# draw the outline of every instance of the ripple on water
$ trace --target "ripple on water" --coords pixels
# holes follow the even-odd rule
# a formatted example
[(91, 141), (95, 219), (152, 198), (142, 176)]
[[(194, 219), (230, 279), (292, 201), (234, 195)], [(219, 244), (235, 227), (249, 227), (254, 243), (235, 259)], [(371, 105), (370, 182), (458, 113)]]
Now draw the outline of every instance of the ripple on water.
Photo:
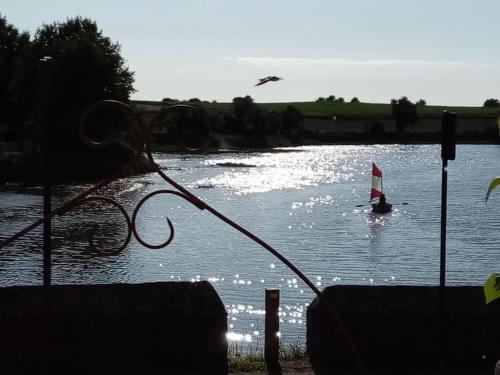
[[(438, 285), (439, 274), (440, 158), (439, 147), (435, 145), (337, 146), (293, 148), (293, 152), (185, 156), (160, 154), (154, 156), (171, 177), (188, 186), (207, 187), (193, 191), (201, 198), (275, 247), (319, 287), (341, 284), (366, 285)], [(56, 283), (118, 283), (160, 281), (211, 281), (227, 308), (232, 342), (256, 344), (264, 327), (265, 289), (281, 289), (281, 331), (284, 342), (305, 342), (305, 318), (307, 307), (315, 296), (302, 281), (273, 256), (209, 215), (173, 197), (151, 201), (145, 206), (138, 224), (140, 233), (151, 242), (158, 243), (168, 236), (165, 215), (171, 219), (175, 227), (175, 239), (168, 248), (160, 250), (143, 249), (134, 239), (123, 253), (112, 257), (101, 257), (88, 251), (88, 232), (96, 223), (100, 229), (96, 238), (103, 244), (119, 244), (126, 231), (117, 210), (100, 204), (89, 205), (54, 220), (54, 253), (53, 276)], [(449, 167), (449, 206), (447, 280), (451, 284), (480, 285), (500, 255), (498, 232), (500, 217), (497, 209), (500, 195), (495, 195), (485, 208), (483, 199), (485, 188), (492, 176), (498, 175), (498, 146), (461, 146), (457, 147), (457, 158)], [(0, 254), (0, 284), (7, 285), (42, 284), (41, 228), (2, 250)], [(41, 189), (0, 190), (0, 233), (4, 238), (41, 216)], [(138, 201), (151, 191), (166, 188), (166, 184), (154, 174), (126, 179), (104, 191), (124, 204), (129, 213)], [(369, 195), (371, 161), (380, 165), (384, 172), (384, 188), (391, 202), (409, 202), (406, 206), (396, 208), (389, 216), (373, 216), (369, 209), (354, 207), (366, 202)], [(84, 190), (88, 185), (57, 187), (54, 200), (56, 204)]]

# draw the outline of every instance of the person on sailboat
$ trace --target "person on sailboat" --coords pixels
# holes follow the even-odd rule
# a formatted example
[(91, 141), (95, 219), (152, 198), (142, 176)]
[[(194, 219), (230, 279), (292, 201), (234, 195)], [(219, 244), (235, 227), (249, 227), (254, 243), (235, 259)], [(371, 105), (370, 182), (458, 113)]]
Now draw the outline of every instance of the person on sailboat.
[(385, 194), (382, 193), (380, 196), (379, 200), (379, 204), (382, 206), (384, 206), (386, 203), (386, 199)]
[(392, 204), (387, 203), (386, 199), (385, 194), (382, 193), (379, 197), (379, 199), (377, 203), (372, 204), (372, 208), (373, 212), (378, 213), (386, 213), (390, 212), (392, 208)]

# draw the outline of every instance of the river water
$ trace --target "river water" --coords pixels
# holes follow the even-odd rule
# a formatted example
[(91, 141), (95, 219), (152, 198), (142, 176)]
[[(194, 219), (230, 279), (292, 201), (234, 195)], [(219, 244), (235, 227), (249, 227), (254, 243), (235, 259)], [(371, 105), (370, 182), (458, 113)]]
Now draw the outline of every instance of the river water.
[[(352, 146), (311, 146), (281, 149), (263, 153), (223, 153), (207, 155), (185, 155), (155, 154), (156, 160), (173, 179), (187, 187), (197, 196), (272, 245), (293, 263), (320, 288), (337, 284), (374, 285), (439, 285), (441, 170), (440, 149), (439, 145), (356, 145)], [(264, 324), (264, 296), (266, 288), (279, 288), (281, 292), (281, 337), (285, 344), (305, 344), (306, 308), (315, 296), (300, 279), (269, 253), (208, 213), (201, 211), (176, 196), (159, 195), (147, 202), (140, 211), (137, 227), (143, 238), (152, 243), (161, 243), (168, 235), (167, 216), (175, 226), (175, 238), (167, 248), (158, 250), (145, 249), (134, 239), (122, 253), (114, 256), (99, 256), (89, 251), (88, 232), (97, 225), (96, 246), (119, 246), (126, 234), (124, 222), (117, 209), (101, 204), (88, 204), (53, 221), (53, 282), (57, 284), (90, 283), (135, 283), (161, 281), (187, 281), (208, 280), (215, 286), (228, 311), (229, 340), (262, 348)], [(500, 147), (493, 145), (459, 145), (457, 149), (457, 159), (449, 162), (448, 200), (447, 285), (481, 285), (489, 274), (500, 270), (500, 192), (494, 192), (486, 206), (484, 198), (489, 181), (500, 173)], [(37, 229), (2, 250), (0, 254), (0, 286), (42, 284), (41, 229)], [(42, 207), (41, 188), (10, 185), (0, 190), (0, 234), (6, 238), (41, 216)], [(131, 213), (136, 204), (149, 192), (169, 188), (156, 174), (125, 178), (101, 192), (119, 201)], [(356, 207), (367, 202), (370, 188), (372, 160), (383, 170), (384, 188), (388, 201), (395, 204), (392, 213), (384, 215), (372, 214), (368, 206)], [(58, 186), (54, 194), (55, 206), (92, 185)]]

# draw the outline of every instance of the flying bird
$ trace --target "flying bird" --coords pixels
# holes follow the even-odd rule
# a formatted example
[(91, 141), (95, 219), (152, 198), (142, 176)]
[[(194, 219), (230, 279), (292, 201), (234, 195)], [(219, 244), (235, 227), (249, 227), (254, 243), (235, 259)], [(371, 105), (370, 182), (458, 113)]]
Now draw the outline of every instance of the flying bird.
[(254, 86), (259, 86), (271, 81), (275, 81), (282, 80), (284, 79), (276, 76), (270, 76), (263, 78), (259, 79), (259, 82)]

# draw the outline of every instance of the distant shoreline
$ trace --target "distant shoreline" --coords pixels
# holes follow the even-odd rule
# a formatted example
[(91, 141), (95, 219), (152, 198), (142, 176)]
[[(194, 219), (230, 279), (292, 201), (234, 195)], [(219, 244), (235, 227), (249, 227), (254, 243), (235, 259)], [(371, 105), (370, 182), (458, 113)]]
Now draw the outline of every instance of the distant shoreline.
[[(257, 103), (263, 108), (270, 111), (280, 111), (284, 109), (288, 106), (294, 106), (304, 114), (306, 118), (327, 119), (331, 119), (335, 117), (338, 119), (370, 119), (374, 120), (389, 119), (392, 117), (391, 103), (352, 103), (346, 102), (312, 101), (310, 102), (290, 102), (268, 103)], [(455, 112), (459, 118), (497, 118), (500, 114), (500, 108), (475, 106), (451, 106), (417, 105), (418, 114), (421, 119), (440, 118), (444, 110)], [(169, 100), (161, 101), (139, 100), (130, 100), (130, 104), (136, 107), (141, 108), (147, 111), (157, 111), (163, 107), (167, 107), (174, 104), (185, 104), (199, 106), (206, 110), (212, 109), (227, 112), (231, 112), (232, 102), (212, 102), (197, 100), (181, 101)]]
[[(418, 118), (415, 123), (409, 124), (402, 129), (397, 129), (391, 110), (391, 104), (316, 102), (303, 102), (301, 103), (263, 103), (258, 105), (267, 111), (282, 111), (288, 104), (296, 107), (303, 115), (302, 123), (290, 131), (286, 132), (276, 130), (262, 134), (253, 133), (240, 124), (239, 132), (230, 132), (223, 125), (213, 131), (214, 148), (255, 149), (306, 145), (359, 144), (432, 144), (441, 142), (442, 112), (448, 110), (457, 113), (457, 126), (456, 139), (458, 143), (469, 144), (500, 144), (499, 129), (497, 118), (500, 112), (500, 108), (478, 107), (453, 107), (417, 105)], [(212, 103), (200, 101), (189, 101), (180, 103), (200, 108), (217, 123), (221, 117), (235, 117), (233, 103)], [(153, 119), (161, 118), (162, 110), (178, 103), (173, 101), (162, 102), (144, 101), (131, 101), (131, 105), (145, 116), (145, 121), (158, 121)], [(164, 144), (159, 139), (154, 148), (173, 151), (174, 143)]]

